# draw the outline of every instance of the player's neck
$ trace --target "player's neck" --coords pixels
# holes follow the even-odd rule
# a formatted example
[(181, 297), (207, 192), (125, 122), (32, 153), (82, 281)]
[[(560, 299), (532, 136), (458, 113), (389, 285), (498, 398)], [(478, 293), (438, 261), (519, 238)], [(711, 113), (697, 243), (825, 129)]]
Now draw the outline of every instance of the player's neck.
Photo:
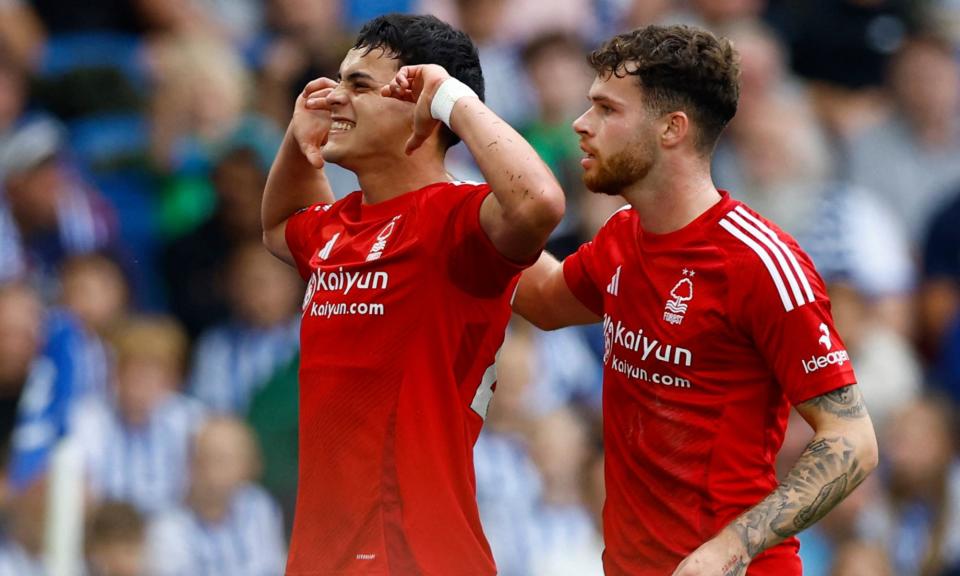
[(721, 197), (712, 180), (708, 165), (703, 165), (690, 163), (681, 166), (664, 163), (651, 170), (647, 177), (624, 191), (622, 195), (640, 216), (642, 226), (645, 231), (656, 234), (665, 234), (682, 229), (719, 201)]
[(368, 170), (356, 171), (365, 204), (373, 204), (385, 201), (432, 184), (450, 180), (442, 158), (432, 155), (428, 157), (416, 154), (412, 156), (405, 156), (401, 158), (384, 158), (374, 167)]

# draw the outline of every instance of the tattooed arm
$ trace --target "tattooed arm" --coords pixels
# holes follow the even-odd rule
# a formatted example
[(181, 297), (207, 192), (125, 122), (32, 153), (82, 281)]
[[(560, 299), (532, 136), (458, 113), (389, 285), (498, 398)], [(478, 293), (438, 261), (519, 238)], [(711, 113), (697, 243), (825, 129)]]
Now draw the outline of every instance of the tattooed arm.
[(674, 576), (743, 576), (752, 557), (813, 525), (857, 487), (877, 465), (878, 453), (874, 431), (857, 385), (850, 385), (812, 399), (797, 406), (797, 410), (814, 429), (815, 436), (780, 485), (760, 503), (745, 512), (713, 538), (687, 557), (674, 572)]

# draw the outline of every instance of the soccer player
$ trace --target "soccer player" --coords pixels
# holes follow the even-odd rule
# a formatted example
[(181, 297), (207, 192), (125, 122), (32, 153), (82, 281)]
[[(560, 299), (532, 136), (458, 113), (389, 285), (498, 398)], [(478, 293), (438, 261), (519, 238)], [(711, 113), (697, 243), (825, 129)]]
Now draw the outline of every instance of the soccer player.
[[(589, 92), (590, 107), (573, 125), (581, 140), (585, 184), (596, 193), (622, 195), (630, 205), (615, 213), (591, 241), (561, 263), (545, 254), (521, 279), (514, 309), (542, 328), (604, 321), (604, 414), (607, 498), (604, 510), (606, 575), (657, 576), (794, 576), (802, 573), (795, 534), (818, 520), (854, 489), (877, 465), (876, 439), (844, 347), (833, 326), (828, 297), (812, 263), (793, 240), (774, 225), (714, 186), (710, 172), (711, 153), (722, 129), (735, 114), (739, 90), (737, 57), (730, 43), (698, 28), (650, 26), (614, 37), (589, 57), (598, 74)], [(814, 429), (815, 438), (779, 485), (774, 470), (791, 403)]]
[[(430, 16), (389, 15), (367, 22), (341, 64), (338, 81), (317, 79), (299, 97), (288, 132), (268, 179), (261, 210), (265, 243), (274, 254), (295, 266), (307, 283), (301, 330), (299, 491), (287, 569), (287, 575), (492, 575), (496, 570), (477, 512), (472, 453), (495, 383), (494, 359), (511, 312), (509, 303), (521, 269), (535, 260), (563, 212), (562, 189), (530, 146), (482, 103), (483, 82), (476, 49), (465, 34)], [(489, 184), (454, 183), (443, 168), (446, 148), (462, 138)], [(334, 203), (322, 167), (332, 161), (356, 173), (362, 189)]]

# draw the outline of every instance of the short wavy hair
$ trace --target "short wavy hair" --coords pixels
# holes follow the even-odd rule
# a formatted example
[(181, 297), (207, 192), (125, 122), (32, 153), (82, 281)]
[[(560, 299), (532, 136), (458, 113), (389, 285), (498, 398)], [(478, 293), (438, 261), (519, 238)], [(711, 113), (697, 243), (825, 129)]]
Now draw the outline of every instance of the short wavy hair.
[(642, 90), (650, 110), (660, 115), (677, 110), (687, 113), (698, 127), (696, 142), (698, 149), (708, 153), (712, 151), (722, 131), (736, 113), (739, 96), (739, 58), (730, 42), (700, 28), (683, 25), (663, 26), (651, 25), (615, 36), (589, 55), (588, 61), (599, 75), (635, 76)]

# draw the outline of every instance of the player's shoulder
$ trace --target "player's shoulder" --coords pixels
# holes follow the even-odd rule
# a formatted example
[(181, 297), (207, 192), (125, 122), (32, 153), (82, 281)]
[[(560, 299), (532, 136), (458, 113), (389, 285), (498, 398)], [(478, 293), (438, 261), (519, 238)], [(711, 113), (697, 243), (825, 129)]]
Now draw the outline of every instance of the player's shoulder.
[(332, 203), (324, 203), (326, 202), (317, 203), (301, 208), (294, 213), (294, 216), (322, 217), (339, 212), (352, 205), (359, 204), (362, 200), (362, 192), (358, 190), (350, 193), (336, 200)]
[(778, 226), (741, 202), (733, 202), (718, 220), (712, 235), (717, 246), (723, 252), (725, 264), (738, 285), (752, 293), (759, 291), (774, 294), (779, 298), (785, 309), (789, 311), (815, 301), (821, 291), (821, 282), (810, 259), (793, 237)]

